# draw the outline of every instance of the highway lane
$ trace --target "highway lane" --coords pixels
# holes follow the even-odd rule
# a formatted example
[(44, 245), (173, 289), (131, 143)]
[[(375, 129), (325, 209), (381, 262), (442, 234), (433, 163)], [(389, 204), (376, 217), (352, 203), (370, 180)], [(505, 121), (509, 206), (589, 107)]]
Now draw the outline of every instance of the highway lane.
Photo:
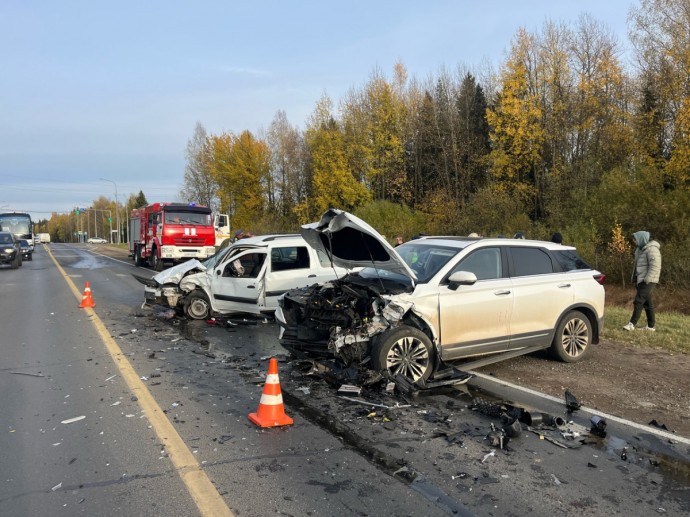
[[(87, 246), (50, 244), (53, 254), (80, 291), (89, 280), (96, 306), (93, 312), (104, 325), (101, 335), (85, 309), (77, 309), (78, 302), (44, 252), (37, 253), (32, 287), (43, 298), (38, 309), (34, 297), (8, 316), (11, 321), (24, 311), (33, 322), (50, 310), (39, 335), (17, 330), (11, 341), (37, 342), (37, 348), (16, 353), (1, 372), (3, 394), (20, 377), (25, 386), (47, 381), (59, 384), (60, 390), (45, 397), (45, 390), (36, 389), (21, 407), (3, 400), (0, 410), (13, 421), (9, 440), (18, 433), (26, 437), (8, 462), (2, 461), (3, 479), (9, 479), (0, 495), (0, 515), (63, 515), (84, 514), (187, 515), (204, 514), (204, 508), (196, 508), (188, 487), (179, 481), (187, 468), (170, 463), (177, 454), (161, 454), (162, 446), (150, 414), (139, 407), (144, 397), (137, 391), (138, 401), (131, 400), (133, 392), (122, 379), (123, 374), (106, 350), (110, 339), (120, 348), (147, 391), (184, 442), (186, 452), (194, 456), (228, 506), (242, 516), (282, 512), (297, 515), (338, 515), (356, 512), (384, 515), (445, 515), (445, 509), (382, 471), (330, 434), (295, 415), (295, 425), (287, 428), (262, 430), (249, 422), (246, 415), (256, 410), (261, 393), (261, 382), (249, 383), (234, 371), (224, 371), (220, 385), (205, 381), (206, 372), (190, 367), (189, 352), (174, 328), (145, 316), (141, 309), (143, 287), (130, 274), (143, 269), (92, 254)], [(46, 459), (38, 474), (24, 461), (31, 439), (46, 434), (35, 454)], [(11, 374), (18, 365), (29, 373), (40, 373), (29, 367), (49, 365), (40, 371), (45, 377)], [(259, 352), (279, 352), (276, 341), (270, 338)], [(23, 476), (10, 477), (9, 462), (27, 472)], [(62, 420), (83, 415), (87, 418), (70, 424), (59, 424)], [(13, 448), (3, 435), (2, 449)], [(102, 475), (113, 471), (121, 472), (118, 478)], [(30, 490), (40, 477), (39, 492)], [(77, 469), (82, 462), (88, 465), (86, 471)], [(53, 427), (41, 426), (47, 417)], [(66, 478), (65, 469), (72, 469), (73, 476)], [(86, 498), (84, 487), (91, 488)]]
[(0, 412), (3, 424), (0, 439), (2, 483), (0, 487), (0, 516), (50, 515), (199, 515), (198, 510), (168, 460), (161, 458), (162, 447), (106, 352), (95, 328), (44, 249), (39, 245), (32, 260), (17, 270), (0, 269), (0, 338), (2, 353), (0, 361)]

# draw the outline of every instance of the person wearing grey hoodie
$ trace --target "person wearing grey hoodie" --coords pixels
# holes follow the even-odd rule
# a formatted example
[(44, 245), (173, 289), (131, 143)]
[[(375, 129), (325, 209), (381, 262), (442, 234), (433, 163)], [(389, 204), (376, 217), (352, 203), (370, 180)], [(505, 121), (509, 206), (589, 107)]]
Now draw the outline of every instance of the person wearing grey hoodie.
[(635, 244), (634, 265), (632, 280), (637, 290), (633, 305), (633, 312), (629, 322), (623, 328), (629, 331), (634, 330), (643, 310), (645, 311), (647, 323), (643, 330), (655, 331), (655, 315), (652, 294), (654, 288), (659, 281), (662, 261), (659, 243), (650, 239), (650, 233), (646, 231), (638, 231), (633, 234), (633, 240)]

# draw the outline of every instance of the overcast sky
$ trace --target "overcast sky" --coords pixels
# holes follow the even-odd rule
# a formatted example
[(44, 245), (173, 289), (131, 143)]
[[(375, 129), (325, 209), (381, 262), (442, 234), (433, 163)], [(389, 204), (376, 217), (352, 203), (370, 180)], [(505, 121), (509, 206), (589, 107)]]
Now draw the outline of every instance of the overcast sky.
[(284, 110), (290, 122), (301, 128), (324, 91), (337, 102), (349, 88), (363, 85), (376, 67), (390, 77), (395, 61), (402, 61), (410, 75), (421, 79), (458, 66), (477, 67), (487, 60), (497, 66), (502, 62), (519, 27), (538, 33), (547, 19), (573, 24), (585, 12), (606, 25), (627, 48), (627, 13), (637, 2), (625, 0), (417, 1), (254, 1), (100, 1), (3, 0), (0, 4), (0, 210), (30, 211), (35, 219), (89, 204), (101, 195), (122, 201), (130, 194), (142, 190), (149, 201), (176, 201), (185, 167), (185, 148), (198, 120), (211, 133), (248, 130), (255, 132), (268, 127), (278, 110)]

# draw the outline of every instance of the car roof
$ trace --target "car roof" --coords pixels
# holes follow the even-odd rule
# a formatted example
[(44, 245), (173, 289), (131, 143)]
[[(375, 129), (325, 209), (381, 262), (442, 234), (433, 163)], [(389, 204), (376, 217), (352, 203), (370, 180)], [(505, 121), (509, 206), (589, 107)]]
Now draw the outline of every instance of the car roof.
[(230, 245), (234, 247), (241, 246), (248, 246), (267, 247), (273, 244), (285, 244), (294, 243), (295, 240), (302, 241), (304, 240), (300, 234), (271, 234), (267, 235), (262, 235), (240, 239)]
[(536, 246), (552, 250), (575, 250), (575, 247), (554, 243), (549, 241), (522, 239), (500, 238), (477, 238), (454, 236), (425, 236), (418, 239), (407, 241), (405, 244), (417, 242), (427, 242), (431, 244), (442, 246), (462, 248), (470, 247), (501, 246), (532, 247)]

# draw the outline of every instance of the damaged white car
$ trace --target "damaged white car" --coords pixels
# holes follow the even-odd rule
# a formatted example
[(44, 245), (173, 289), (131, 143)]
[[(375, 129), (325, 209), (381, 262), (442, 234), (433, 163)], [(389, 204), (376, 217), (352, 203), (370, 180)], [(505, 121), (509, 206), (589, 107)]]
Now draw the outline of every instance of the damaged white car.
[(145, 287), (146, 302), (183, 310), (188, 317), (194, 319), (206, 319), (212, 316), (236, 313), (245, 313), (259, 315), (272, 314), (278, 306), (278, 300), (287, 290), (330, 280), (345, 274), (345, 270), (333, 267), (326, 255), (309, 246), (300, 235), (267, 235), (243, 239), (203, 261), (191, 260), (163, 271), (150, 279), (134, 275)]
[(444, 362), (479, 356), (489, 356), (489, 362), (548, 348), (563, 362), (576, 362), (586, 357), (593, 343), (598, 343), (604, 316), (604, 275), (592, 269), (579, 258), (574, 248), (543, 241), (446, 237), (424, 237), (393, 248), (371, 226), (349, 213), (331, 209), (318, 222), (302, 226), (302, 235), (309, 244), (329, 256), (334, 264), (352, 270), (346, 277), (326, 283), (289, 291), (281, 299), (275, 318), (281, 326), (280, 344), (297, 355), (334, 355), (346, 364), (367, 364), (373, 369), (424, 383)]

